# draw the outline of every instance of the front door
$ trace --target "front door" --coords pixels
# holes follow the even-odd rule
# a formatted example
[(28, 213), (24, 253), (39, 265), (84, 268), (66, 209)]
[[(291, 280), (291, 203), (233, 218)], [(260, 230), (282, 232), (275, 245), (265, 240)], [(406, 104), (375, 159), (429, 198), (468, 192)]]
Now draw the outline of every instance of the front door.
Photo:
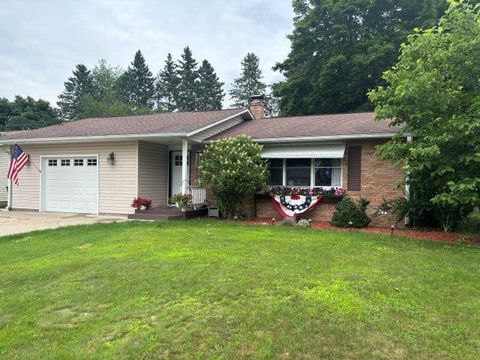
[[(172, 151), (170, 157), (170, 195), (181, 193), (182, 183), (182, 151)], [(189, 155), (187, 158), (187, 169), (188, 167), (187, 179), (189, 179)], [(186, 184), (189, 185), (191, 184)]]

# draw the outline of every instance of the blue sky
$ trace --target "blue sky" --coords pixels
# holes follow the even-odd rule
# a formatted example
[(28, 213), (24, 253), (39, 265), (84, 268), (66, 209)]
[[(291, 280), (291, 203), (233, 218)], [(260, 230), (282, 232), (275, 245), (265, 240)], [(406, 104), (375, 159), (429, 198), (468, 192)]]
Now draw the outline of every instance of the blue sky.
[(135, 51), (141, 49), (151, 70), (156, 75), (169, 51), (175, 58), (179, 57), (184, 46), (188, 45), (192, 48), (194, 56), (199, 62), (206, 58), (212, 63), (221, 79), (226, 82), (227, 87), (239, 73), (241, 60), (247, 52), (255, 52), (260, 58), (266, 83), (279, 80), (281, 76), (270, 69), (275, 63), (284, 59), (288, 53), (290, 44), (286, 37), (292, 30), (292, 12), (290, 0), (206, 0), (202, 1), (184, 0), (86, 0), (80, 1), (40, 0), (1, 0), (0, 11), (0, 96), (12, 99), (16, 94), (45, 98), (55, 104), (58, 94), (63, 90), (63, 83), (70, 74), (76, 64), (83, 63), (90, 68), (102, 57), (112, 64), (126, 68), (133, 58)]

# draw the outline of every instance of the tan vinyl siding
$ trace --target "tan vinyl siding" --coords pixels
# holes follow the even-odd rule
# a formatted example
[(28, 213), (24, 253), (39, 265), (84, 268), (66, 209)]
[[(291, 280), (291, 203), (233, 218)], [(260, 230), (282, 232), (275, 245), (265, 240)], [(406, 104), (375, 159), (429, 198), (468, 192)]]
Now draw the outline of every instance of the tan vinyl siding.
[(0, 202), (6, 202), (7, 200), (7, 188), (6, 190), (7, 180), (6, 175), (7, 173), (10, 156), (4, 151), (9, 151), (9, 147), (7, 146), (2, 146), (0, 149)]
[(190, 139), (194, 141), (199, 141), (199, 142), (203, 140), (211, 137), (226, 130), (243, 122), (244, 120), (242, 116), (237, 116), (220, 124), (212, 127), (193, 136)]
[[(99, 213), (126, 214), (134, 212), (130, 205), (133, 199), (137, 194), (137, 141), (128, 142), (75, 143), (61, 144), (35, 145), (22, 145), (22, 149), (30, 155), (31, 164), (25, 167), (20, 174), (19, 179), (20, 185), (13, 188), (13, 208), (38, 210), (40, 205), (40, 173), (37, 168), (41, 168), (40, 156), (87, 155), (99, 155)], [(107, 161), (107, 157), (111, 152), (115, 152), (115, 163), (111, 166)]]
[(151, 199), (153, 202), (153, 206), (161, 206), (167, 204), (168, 190), (168, 147), (164, 145), (140, 141), (138, 147), (138, 179), (139, 189), (138, 193), (140, 197)]

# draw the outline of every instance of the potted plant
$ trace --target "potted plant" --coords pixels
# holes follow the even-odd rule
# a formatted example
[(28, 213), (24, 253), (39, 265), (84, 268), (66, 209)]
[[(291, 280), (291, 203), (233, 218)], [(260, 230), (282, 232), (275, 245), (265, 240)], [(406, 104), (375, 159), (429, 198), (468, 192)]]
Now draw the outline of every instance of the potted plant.
[(150, 208), (151, 208), (152, 202), (152, 200), (144, 198), (139, 197), (134, 199), (131, 205), (131, 207), (132, 207), (138, 210), (146, 210)]
[(184, 211), (187, 207), (191, 205), (192, 199), (192, 195), (190, 194), (174, 194), (170, 199), (170, 203), (174, 204), (178, 207), (176, 208), (180, 208)]

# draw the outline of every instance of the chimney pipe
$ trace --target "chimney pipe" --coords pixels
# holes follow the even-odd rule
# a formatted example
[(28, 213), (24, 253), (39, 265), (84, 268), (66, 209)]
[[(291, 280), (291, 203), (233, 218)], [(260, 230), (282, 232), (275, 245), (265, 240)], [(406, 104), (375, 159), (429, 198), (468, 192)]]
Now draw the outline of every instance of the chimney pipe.
[(265, 96), (263, 95), (254, 95), (250, 97), (250, 103), (249, 108), (255, 119), (260, 119), (265, 117), (265, 108), (264, 104)]

